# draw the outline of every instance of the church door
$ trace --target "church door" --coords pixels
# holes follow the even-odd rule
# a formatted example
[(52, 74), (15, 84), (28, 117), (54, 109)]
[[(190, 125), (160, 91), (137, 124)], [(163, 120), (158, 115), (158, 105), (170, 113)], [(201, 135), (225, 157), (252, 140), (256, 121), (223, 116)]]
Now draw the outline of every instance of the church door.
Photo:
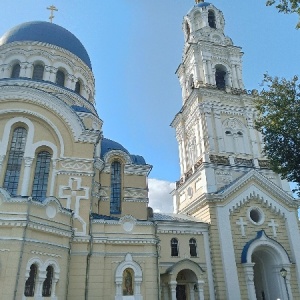
[(187, 300), (186, 293), (186, 286), (184, 285), (177, 285), (176, 290), (176, 299), (179, 300)]

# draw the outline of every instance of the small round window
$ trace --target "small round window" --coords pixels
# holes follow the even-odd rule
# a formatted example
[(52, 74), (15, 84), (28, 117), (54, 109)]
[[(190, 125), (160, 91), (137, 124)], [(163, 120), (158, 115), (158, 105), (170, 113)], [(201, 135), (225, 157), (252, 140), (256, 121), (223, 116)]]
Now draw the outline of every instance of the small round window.
[(250, 207), (248, 211), (248, 217), (251, 222), (257, 225), (259, 225), (263, 224), (264, 220), (264, 214), (260, 208), (256, 207)]

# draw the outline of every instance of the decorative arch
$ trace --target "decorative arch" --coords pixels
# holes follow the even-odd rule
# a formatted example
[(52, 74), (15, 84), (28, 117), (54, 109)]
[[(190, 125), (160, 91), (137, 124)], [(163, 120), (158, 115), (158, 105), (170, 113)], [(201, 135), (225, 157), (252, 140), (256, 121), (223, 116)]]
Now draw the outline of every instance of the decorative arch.
[[(7, 100), (17, 100), (24, 101), (24, 100), (39, 104), (41, 106), (45, 107), (49, 110), (60, 116), (68, 126), (68, 127), (73, 134), (73, 138), (77, 141), (81, 138), (81, 136), (85, 131), (85, 129), (82, 121), (76, 113), (71, 108), (58, 98), (54, 96), (39, 90), (34, 89), (30, 89), (30, 93), (24, 93), (20, 92), (20, 88), (11, 86), (4, 89), (9, 91), (9, 93), (0, 93), (0, 101)], [(29, 115), (33, 115), (37, 116), (49, 124), (55, 131), (60, 141), (60, 145), (63, 145), (64, 145), (62, 137), (57, 127), (48, 119), (44, 116), (38, 113), (30, 111), (25, 111)], [(15, 109), (8, 112), (21, 112), (24, 113), (24, 110)], [(64, 152), (64, 147), (62, 146), (61, 151)], [(3, 111), (2, 114), (6, 113), (9, 111)]]
[(117, 268), (115, 273), (115, 277), (116, 291), (115, 300), (121, 300), (126, 299), (126, 295), (123, 295), (123, 291), (122, 287), (124, 280), (123, 275), (124, 277), (124, 271), (130, 269), (128, 270), (132, 270), (132, 277), (133, 275), (132, 281), (134, 285), (133, 288), (133, 294), (131, 299), (134, 300), (142, 300), (143, 298), (141, 294), (140, 288), (142, 283), (143, 275), (142, 270), (139, 264), (134, 261), (131, 254), (127, 253), (123, 262), (120, 263)]
[(110, 165), (111, 162), (115, 159), (116, 159), (120, 158), (123, 163), (126, 164), (132, 164), (132, 163), (131, 159), (129, 155), (123, 151), (119, 150), (111, 150), (104, 155), (103, 159), (105, 163), (106, 164)]

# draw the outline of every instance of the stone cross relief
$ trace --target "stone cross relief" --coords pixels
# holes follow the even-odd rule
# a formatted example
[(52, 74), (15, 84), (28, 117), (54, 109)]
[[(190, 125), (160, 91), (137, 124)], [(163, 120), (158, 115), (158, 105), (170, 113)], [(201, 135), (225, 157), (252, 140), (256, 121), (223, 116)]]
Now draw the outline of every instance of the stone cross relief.
[(275, 237), (277, 237), (277, 230), (278, 224), (273, 220), (275, 219), (271, 219), (271, 220), (268, 224), (269, 227), (272, 227), (273, 235)]
[(247, 224), (247, 222), (244, 222), (243, 217), (241, 217), (238, 219), (240, 220), (235, 223), (240, 226), (241, 233), (243, 237), (246, 236), (245, 231), (245, 227)]
[(82, 225), (82, 230), (78, 230), (78, 228), (75, 228), (77, 236), (78, 235), (85, 235), (86, 233), (86, 223), (80, 216), (80, 201), (83, 200), (87, 200), (89, 197), (89, 187), (83, 187), (82, 184), (82, 178), (76, 177), (70, 177), (69, 180), (68, 185), (64, 186), (62, 184), (59, 188), (59, 197), (63, 199), (67, 199), (66, 206), (66, 208), (71, 209), (71, 204), (73, 204), (74, 210), (74, 218), (78, 220)]

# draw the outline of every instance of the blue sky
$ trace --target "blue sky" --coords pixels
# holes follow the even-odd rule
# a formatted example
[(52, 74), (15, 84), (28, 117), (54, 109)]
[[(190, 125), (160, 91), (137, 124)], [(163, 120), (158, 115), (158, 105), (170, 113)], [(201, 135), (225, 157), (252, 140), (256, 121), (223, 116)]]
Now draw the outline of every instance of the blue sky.
[[(40, 20), (48, 20), (49, 12), (45, 8), (53, 3), (59, 10), (55, 15), (54, 22), (75, 34), (85, 46), (90, 56), (96, 81), (96, 100), (98, 113), (104, 122), (103, 130), (105, 137), (118, 141), (133, 154), (143, 155), (148, 163), (154, 166), (149, 177), (167, 181), (174, 181), (179, 179), (178, 154), (175, 132), (169, 125), (181, 106), (181, 92), (175, 72), (181, 60), (183, 44), (183, 35), (181, 27), (183, 17), (194, 5), (194, 0), (125, 0), (121, 1), (103, 0), (55, 0), (51, 1), (41, 0), (1, 0), (0, 21), (0, 35), (4, 34), (8, 29), (25, 21)], [(265, 0), (242, 1), (238, 0), (214, 0), (213, 4), (223, 11), (226, 22), (225, 33), (233, 39), (234, 44), (242, 47), (244, 52), (243, 76), (246, 89), (258, 88), (264, 73), (288, 77), (298, 73), (299, 65), (300, 31), (295, 30), (297, 16), (278, 14), (275, 8), (265, 7)]]

